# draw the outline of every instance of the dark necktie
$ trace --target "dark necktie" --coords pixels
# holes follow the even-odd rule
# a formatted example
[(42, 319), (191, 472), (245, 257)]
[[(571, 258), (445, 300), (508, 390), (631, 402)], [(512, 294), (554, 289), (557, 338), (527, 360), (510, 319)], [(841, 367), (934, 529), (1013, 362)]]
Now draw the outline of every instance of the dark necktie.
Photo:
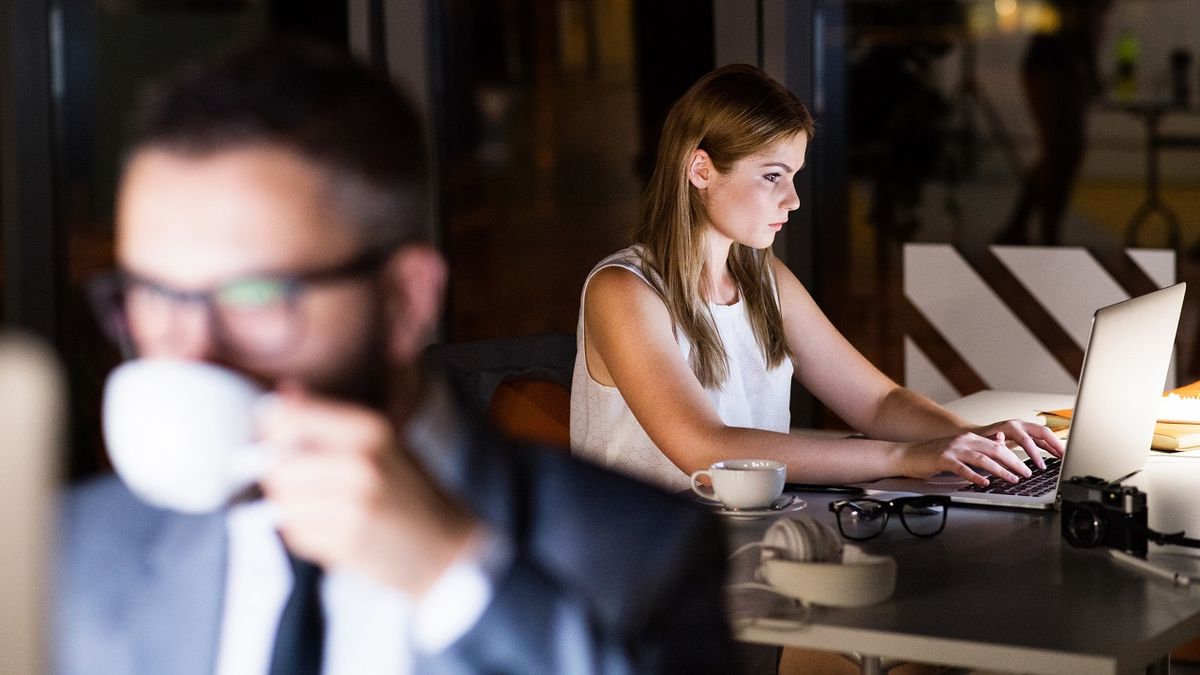
[(281, 615), (272, 652), (269, 675), (320, 675), (321, 671), (324, 637), (324, 621), (320, 599), (320, 589), (321, 569), (313, 564), (295, 557), (289, 553), (288, 558), (293, 571), (293, 587)]

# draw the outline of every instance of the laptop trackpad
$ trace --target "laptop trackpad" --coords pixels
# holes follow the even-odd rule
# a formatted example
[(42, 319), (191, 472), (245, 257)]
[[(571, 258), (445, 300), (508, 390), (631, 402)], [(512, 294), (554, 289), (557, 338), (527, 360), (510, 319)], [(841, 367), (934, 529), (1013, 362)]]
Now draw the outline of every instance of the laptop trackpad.
[[(926, 479), (926, 482), (932, 485), (947, 486), (954, 486), (959, 487), (968, 485), (970, 482), (964, 478), (956, 474), (948, 472), (943, 472)], [(989, 474), (976, 471), (981, 475), (988, 476)]]

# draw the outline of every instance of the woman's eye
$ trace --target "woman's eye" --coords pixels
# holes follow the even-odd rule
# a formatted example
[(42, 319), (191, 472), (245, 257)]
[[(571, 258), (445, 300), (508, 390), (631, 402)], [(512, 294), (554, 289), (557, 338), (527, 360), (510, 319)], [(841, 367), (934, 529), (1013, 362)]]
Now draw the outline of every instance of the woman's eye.
[(777, 173), (765, 174), (764, 177), (767, 181), (773, 183), (777, 182), (780, 178), (781, 174)]

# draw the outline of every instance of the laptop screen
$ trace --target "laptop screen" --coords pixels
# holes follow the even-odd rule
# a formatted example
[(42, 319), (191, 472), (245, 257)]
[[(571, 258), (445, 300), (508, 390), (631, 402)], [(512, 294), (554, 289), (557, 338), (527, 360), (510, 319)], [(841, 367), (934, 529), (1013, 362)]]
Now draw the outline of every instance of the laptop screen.
[(1156, 421), (1159, 401), (1164, 391), (1186, 285), (1182, 283), (1103, 308), (1096, 312), (1080, 378), (1062, 476), (1093, 476), (1111, 481), (1122, 478), (1141, 469), (1147, 459)]

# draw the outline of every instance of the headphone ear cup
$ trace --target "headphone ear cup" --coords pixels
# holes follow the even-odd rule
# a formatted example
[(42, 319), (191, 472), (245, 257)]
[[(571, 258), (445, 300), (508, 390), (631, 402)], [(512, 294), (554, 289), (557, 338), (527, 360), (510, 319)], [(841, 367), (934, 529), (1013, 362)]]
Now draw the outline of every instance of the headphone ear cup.
[(778, 519), (768, 528), (762, 540), (762, 558), (760, 570), (763, 579), (784, 594), (808, 603), (844, 607), (860, 607), (880, 602), (891, 596), (895, 588), (897, 565), (892, 557), (869, 555), (854, 546), (844, 546), (837, 531), (805, 514), (796, 517)]
[(802, 514), (796, 517), (778, 519), (767, 529), (762, 541), (764, 547), (787, 559), (799, 562), (837, 562), (841, 560), (844, 546), (838, 534), (829, 526), (816, 520), (810, 515)]

